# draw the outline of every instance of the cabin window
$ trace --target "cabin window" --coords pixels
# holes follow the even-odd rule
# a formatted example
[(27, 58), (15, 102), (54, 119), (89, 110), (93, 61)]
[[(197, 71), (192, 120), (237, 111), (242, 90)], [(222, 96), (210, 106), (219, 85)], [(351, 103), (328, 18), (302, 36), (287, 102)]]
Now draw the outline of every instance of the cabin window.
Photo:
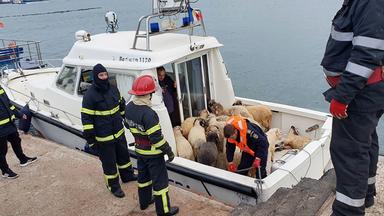
[(75, 89), (75, 87), (76, 81), (75, 83), (77, 73), (76, 72), (76, 67), (70, 66), (65, 66), (59, 75), (58, 80), (57, 78), (56, 86), (60, 89), (70, 94), (73, 94)]
[(135, 78), (134, 76), (127, 74), (123, 74), (119, 73), (109, 72), (109, 80), (111, 84), (112, 85), (116, 86), (119, 90), (121, 95), (126, 101), (127, 102), (131, 99), (131, 95), (127, 93), (131, 88), (132, 85)]
[[(133, 82), (135, 78), (134, 76), (127, 74), (118, 73), (115, 71), (108, 69), (107, 69), (109, 77), (109, 81), (111, 85), (116, 87), (119, 89), (121, 96), (123, 96), (126, 101), (130, 101), (131, 95), (127, 93), (131, 88)], [(92, 85), (93, 79), (92, 69), (82, 69), (81, 71), (80, 82), (78, 92), (79, 95), (84, 95), (88, 88)]]

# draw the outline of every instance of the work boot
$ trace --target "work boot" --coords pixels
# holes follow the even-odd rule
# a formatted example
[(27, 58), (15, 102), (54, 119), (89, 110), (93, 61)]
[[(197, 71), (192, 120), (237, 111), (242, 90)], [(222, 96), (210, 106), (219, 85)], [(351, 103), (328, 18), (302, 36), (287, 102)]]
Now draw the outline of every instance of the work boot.
[(155, 198), (153, 195), (152, 197), (148, 204), (146, 205), (141, 205), (140, 203), (140, 209), (143, 210), (147, 209), (149, 206), (150, 205), (154, 203), (155, 202)]
[(122, 198), (126, 195), (125, 194), (122, 190), (123, 189), (119, 188), (112, 192), (112, 193), (115, 197)]
[(374, 205), (374, 196), (368, 196), (370, 197), (366, 197), (365, 200), (365, 208), (368, 208)]
[(2, 176), (3, 178), (14, 179), (18, 177), (19, 175), (15, 173), (9, 168), (5, 171), (6, 172), (2, 171)]
[(176, 215), (179, 211), (179, 207), (175, 206), (176, 207), (171, 207), (170, 211), (167, 213), (159, 215), (161, 216), (169, 216)]
[(37, 159), (37, 157), (27, 157), (22, 161), (20, 162), (20, 166), (23, 167), (24, 167), (36, 161)]
[(123, 180), (122, 178), (122, 182), (124, 183), (127, 183), (131, 181), (136, 181), (137, 179), (137, 175), (136, 174), (132, 174), (131, 176), (126, 179)]

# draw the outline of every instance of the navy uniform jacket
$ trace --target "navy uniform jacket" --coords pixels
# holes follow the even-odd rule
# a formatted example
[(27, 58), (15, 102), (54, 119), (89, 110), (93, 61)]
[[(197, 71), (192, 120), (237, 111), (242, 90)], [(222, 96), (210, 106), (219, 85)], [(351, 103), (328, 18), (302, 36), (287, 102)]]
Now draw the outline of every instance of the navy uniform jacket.
[(324, 93), (327, 101), (335, 99), (344, 104), (349, 104), (348, 111), (376, 111), (384, 106), (384, 83), (383, 81), (370, 85), (366, 85), (367, 80), (371, 75), (375, 68), (383, 66), (384, 56), (384, 0), (345, 0), (342, 7), (337, 13), (332, 22), (332, 30), (327, 45), (324, 57), (321, 63), (324, 69), (324, 73), (330, 76), (341, 75), (340, 83), (335, 88), (331, 89)]
[[(254, 151), (255, 153), (255, 157), (259, 157), (261, 159), (266, 159), (268, 155), (268, 149), (269, 145), (268, 140), (266, 135), (260, 127), (246, 120), (247, 124), (247, 141), (248, 147)], [(228, 162), (232, 162), (233, 161), (234, 153), (237, 145), (227, 142), (226, 147), (226, 153)], [(239, 135), (238, 138), (238, 142), (240, 138), (240, 136)]]
[(16, 109), (16, 107), (11, 104), (10, 101), (3, 88), (0, 85), (0, 137), (4, 137), (10, 134), (17, 132), (17, 129), (14, 123), (14, 120), (16, 117), (20, 119), (21, 115)]
[(135, 139), (135, 151), (141, 156), (149, 158), (158, 157), (168, 153), (172, 150), (168, 143), (164, 138), (161, 129), (157, 113), (148, 106), (144, 105), (135, 105), (132, 101), (126, 105), (125, 125), (131, 132)]
[(91, 144), (96, 142), (103, 143), (113, 141), (118, 138), (124, 135), (125, 130), (123, 124), (123, 118), (125, 110), (125, 100), (121, 97), (119, 92), (117, 88), (111, 85), (107, 91), (102, 91), (95, 87), (93, 84), (87, 91), (83, 98), (82, 105), (81, 114), (81, 118), (83, 126), (83, 134), (88, 143)]

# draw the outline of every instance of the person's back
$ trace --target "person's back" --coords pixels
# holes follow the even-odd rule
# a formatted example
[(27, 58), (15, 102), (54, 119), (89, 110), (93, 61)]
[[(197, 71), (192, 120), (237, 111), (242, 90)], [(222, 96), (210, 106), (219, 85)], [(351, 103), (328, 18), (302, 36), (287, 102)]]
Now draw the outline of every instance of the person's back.
[(164, 158), (164, 154), (168, 155), (169, 161), (172, 161), (175, 157), (170, 146), (163, 136), (158, 116), (155, 111), (151, 109), (151, 97), (156, 88), (156, 84), (150, 75), (144, 75), (139, 77), (135, 80), (129, 93), (135, 95), (132, 101), (126, 106), (125, 117), (125, 125), (130, 131), (135, 139), (135, 150), (137, 154), (138, 184), (138, 189), (140, 209), (144, 210), (155, 201), (157, 215), (175, 215), (179, 211), (178, 207), (171, 207), (169, 200), (168, 176)]

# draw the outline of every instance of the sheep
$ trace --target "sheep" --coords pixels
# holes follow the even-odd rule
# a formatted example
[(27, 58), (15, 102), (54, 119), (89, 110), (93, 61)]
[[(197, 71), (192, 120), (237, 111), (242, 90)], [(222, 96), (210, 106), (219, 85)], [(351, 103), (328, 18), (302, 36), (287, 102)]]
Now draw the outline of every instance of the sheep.
[(253, 105), (251, 106), (245, 106), (245, 107), (250, 114), (252, 115), (253, 119), (259, 123), (263, 128), (266, 132), (267, 131), (270, 129), (272, 118), (272, 112), (270, 108), (264, 105)]
[(223, 107), (220, 103), (218, 103), (214, 100), (213, 99), (208, 102), (208, 111), (216, 115), (217, 116), (222, 115), (226, 115), (226, 114)]
[(241, 116), (247, 118), (251, 120), (254, 120), (253, 116), (251, 114), (247, 109), (245, 106), (237, 105), (235, 106), (233, 106), (225, 110), (224, 109), (224, 114), (225, 113), (230, 116), (232, 115), (236, 115)]
[(206, 123), (205, 122), (204, 120), (200, 118), (196, 118), (194, 122), (193, 126), (190, 131), (188, 135), (188, 140), (190, 143), (193, 149), (194, 154), (196, 157), (199, 148), (202, 143), (206, 142), (205, 129), (204, 127)]
[(188, 138), (188, 135), (196, 119), (196, 117), (190, 117), (186, 119), (181, 123), (181, 126), (182, 132), (185, 138)]
[(184, 158), (191, 160), (194, 160), (195, 156), (191, 145), (185, 137), (183, 136), (181, 127), (180, 126), (176, 126), (173, 130), (176, 142), (176, 147), (178, 156)]
[(291, 127), (286, 138), (286, 139), (283, 140), (284, 144), (284, 146), (289, 148), (296, 149), (302, 149), (312, 140), (308, 137), (307, 137), (299, 135), (298, 131), (297, 130), (294, 126), (291, 126)]
[(277, 141), (281, 140), (282, 136), (281, 130), (278, 128), (273, 128), (266, 132), (266, 133), (269, 145), (268, 152), (268, 162), (272, 161), (272, 162), (274, 161), (275, 145), (279, 142)]
[(196, 157), (197, 158), (197, 162), (207, 165), (212, 166), (216, 166), (217, 162), (218, 153), (218, 149), (217, 146), (219, 141), (218, 134), (214, 132), (209, 132), (206, 138), (207, 142), (202, 143), (199, 147)]

